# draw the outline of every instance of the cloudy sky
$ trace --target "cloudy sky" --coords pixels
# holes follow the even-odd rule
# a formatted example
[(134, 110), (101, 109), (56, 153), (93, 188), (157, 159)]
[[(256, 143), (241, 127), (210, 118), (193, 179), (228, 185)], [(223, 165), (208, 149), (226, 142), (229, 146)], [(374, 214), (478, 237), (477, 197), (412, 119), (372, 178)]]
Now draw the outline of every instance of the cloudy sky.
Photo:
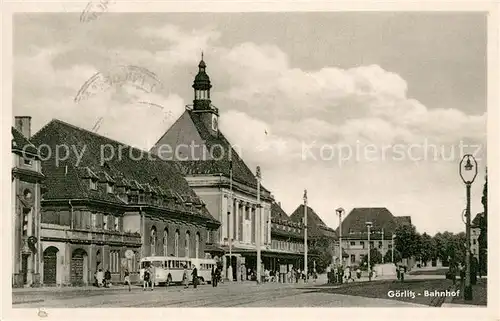
[[(92, 21), (81, 23), (79, 14), (19, 14), (14, 17), (13, 52), (14, 58), (13, 115), (32, 115), (34, 133), (54, 117), (90, 130), (102, 118), (98, 133), (148, 150), (192, 101), (192, 82), (203, 49), (213, 86), (212, 103), (220, 109), (220, 127), (231, 142), (236, 145), (251, 169), (261, 165), (264, 185), (271, 191), (289, 214), (301, 203), (304, 188), (308, 189), (309, 203), (331, 227), (339, 225), (334, 210), (341, 205), (348, 212), (354, 207), (384, 206), (395, 215), (410, 215), (419, 232), (463, 231), (460, 215), (465, 205), (465, 188), (458, 174), (458, 163), (462, 152), (476, 152), (476, 145), (482, 146), (477, 154), (480, 170), (472, 191), (472, 213), (483, 211), (480, 200), (486, 162), (486, 20), (483, 14), (407, 13), (280, 13), (128, 14), (106, 13)], [(162, 85), (149, 94), (128, 85), (106, 89), (76, 103), (74, 99), (83, 84), (97, 72), (106, 72), (122, 65), (139, 66), (156, 74)]]

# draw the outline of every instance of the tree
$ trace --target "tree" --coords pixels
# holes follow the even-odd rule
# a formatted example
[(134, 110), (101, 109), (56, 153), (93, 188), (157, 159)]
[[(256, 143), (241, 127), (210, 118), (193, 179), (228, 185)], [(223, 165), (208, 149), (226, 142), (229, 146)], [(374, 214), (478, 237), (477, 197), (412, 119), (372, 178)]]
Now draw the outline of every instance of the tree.
[(479, 247), (479, 268), (483, 274), (487, 274), (487, 216), (488, 212), (487, 207), (487, 196), (488, 192), (487, 179), (487, 175), (486, 173), (485, 180), (483, 189), (483, 193), (481, 201), (484, 209), (484, 213), (480, 220), (480, 234), (478, 239)]
[[(371, 250), (370, 248), (370, 266), (373, 267), (374, 265), (382, 263), (382, 256), (381, 252), (377, 249), (376, 248), (372, 248)], [(367, 267), (368, 259), (368, 255), (365, 255), (359, 264), (363, 267)]]
[(420, 244), (419, 237), (416, 231), (415, 226), (411, 225), (402, 225), (397, 228), (395, 232), (396, 237), (395, 238), (395, 249), (401, 253), (402, 258), (409, 258), (415, 256), (419, 254)]
[(401, 259), (401, 254), (396, 250), (394, 250), (394, 262), (392, 260), (392, 251), (388, 250), (384, 256), (384, 262), (388, 263), (388, 262), (397, 263), (395, 262), (400, 262), (402, 258)]
[(330, 238), (324, 237), (320, 237), (313, 240), (310, 244), (310, 247), (307, 252), (315, 257), (312, 259), (308, 260), (308, 270), (312, 271), (314, 264), (314, 260), (316, 263), (316, 271), (321, 274), (325, 271), (327, 266), (331, 264), (332, 260), (332, 242)]
[(421, 246), (420, 247), (420, 257), (424, 265), (427, 265), (427, 262), (432, 260), (436, 255), (436, 251), (434, 247), (433, 241), (431, 236), (424, 232), (421, 236), (420, 239)]

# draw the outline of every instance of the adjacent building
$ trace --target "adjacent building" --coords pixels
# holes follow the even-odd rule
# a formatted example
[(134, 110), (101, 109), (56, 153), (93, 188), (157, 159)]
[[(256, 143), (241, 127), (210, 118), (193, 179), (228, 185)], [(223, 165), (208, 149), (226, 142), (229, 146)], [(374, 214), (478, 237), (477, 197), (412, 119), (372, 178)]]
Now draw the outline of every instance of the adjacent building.
[[(379, 207), (381, 208), (354, 208), (343, 220), (341, 224), (342, 228), (342, 247), (348, 255), (346, 264), (351, 265), (359, 265), (364, 256), (368, 254), (368, 248), (376, 248), (381, 253), (383, 258), (389, 251), (392, 251), (393, 243), (393, 237), (398, 226), (403, 225), (411, 225), (411, 216), (402, 216), (398, 217), (393, 215), (387, 208)], [(366, 222), (371, 222), (370, 244), (368, 244), (368, 232)]]
[(15, 128), (11, 128), (11, 151), (12, 155), (11, 178), (12, 189), (11, 194), (13, 239), (12, 246), (12, 287), (34, 286), (40, 284), (40, 262), (41, 258), (40, 245), (40, 203), (42, 196), (43, 184), (45, 177), (42, 173), (40, 155), (37, 149), (30, 141), (31, 117), (15, 117)]
[(271, 245), (269, 253), (264, 259), (265, 268), (274, 271), (278, 271), (281, 273), (286, 273), (293, 268), (303, 268), (304, 252), (304, 227), (302, 223), (292, 221), (282, 208), (280, 203), (273, 201), (271, 208)]
[(474, 257), (479, 261), (479, 238), (481, 231), (481, 220), (484, 219), (484, 213), (478, 213), (472, 221), (471, 224), (471, 252)]
[(40, 277), (44, 285), (84, 285), (93, 283), (95, 272), (100, 269), (111, 272), (113, 282), (123, 280), (125, 269), (130, 270), (132, 282), (139, 279), (139, 261), (141, 257), (153, 255), (168, 255), (184, 257), (203, 257), (208, 234), (219, 227), (220, 223), (211, 216), (204, 203), (200, 200), (174, 165), (159, 159), (148, 153), (59, 120), (53, 120), (32, 137), (32, 143), (51, 154), (42, 161), (42, 172), (46, 178), (46, 192), (41, 203), (40, 241), (39, 254), (41, 258)]

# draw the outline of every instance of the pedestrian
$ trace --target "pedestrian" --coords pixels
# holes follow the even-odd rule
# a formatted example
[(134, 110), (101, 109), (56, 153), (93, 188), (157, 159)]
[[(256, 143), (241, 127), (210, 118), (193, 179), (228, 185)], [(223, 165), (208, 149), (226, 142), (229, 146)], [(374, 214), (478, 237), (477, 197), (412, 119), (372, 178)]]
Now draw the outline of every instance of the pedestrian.
[(331, 273), (330, 278), (332, 283), (339, 283), (338, 280), (339, 268), (336, 264), (335, 266), (334, 264), (333, 273)]
[(104, 285), (104, 274), (102, 270), (103, 269), (99, 269), (97, 273), (96, 274), (97, 286), (100, 287)]
[(357, 267), (356, 273), (357, 279), (360, 279), (361, 277), (361, 271), (359, 267)]
[(124, 272), (124, 284), (127, 285), (128, 285), (129, 293), (131, 290), (130, 274), (128, 268), (126, 268)]
[(109, 270), (108, 268), (104, 274), (104, 287), (109, 287), (111, 284), (111, 274)]
[(213, 265), (212, 267), (211, 274), (211, 280), (212, 278), (211, 284), (212, 282), (212, 287), (215, 287), (216, 285), (216, 269)]
[(197, 289), (198, 277), (198, 273), (196, 265), (193, 266), (192, 276), (193, 288)]
[(156, 268), (152, 265), (150, 265), (149, 268), (150, 275), (150, 279), (151, 291), (155, 290), (154, 289), (155, 284), (156, 280)]
[(149, 287), (150, 281), (150, 272), (149, 267), (147, 267), (144, 269), (143, 278), (143, 291), (144, 291)]
[(184, 269), (182, 279), (184, 286), (184, 288), (188, 288), (189, 286), (189, 279), (187, 269), (187, 265), (184, 265)]

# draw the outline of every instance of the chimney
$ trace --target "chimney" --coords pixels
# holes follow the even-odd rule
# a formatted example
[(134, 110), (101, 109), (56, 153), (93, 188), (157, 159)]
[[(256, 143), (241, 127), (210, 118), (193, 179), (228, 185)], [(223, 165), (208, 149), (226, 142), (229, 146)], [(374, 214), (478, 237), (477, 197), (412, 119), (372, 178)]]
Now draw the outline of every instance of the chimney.
[(15, 128), (20, 132), (28, 139), (30, 139), (31, 135), (31, 116), (15, 116)]
[(281, 207), (281, 202), (278, 202), (279, 207)]

